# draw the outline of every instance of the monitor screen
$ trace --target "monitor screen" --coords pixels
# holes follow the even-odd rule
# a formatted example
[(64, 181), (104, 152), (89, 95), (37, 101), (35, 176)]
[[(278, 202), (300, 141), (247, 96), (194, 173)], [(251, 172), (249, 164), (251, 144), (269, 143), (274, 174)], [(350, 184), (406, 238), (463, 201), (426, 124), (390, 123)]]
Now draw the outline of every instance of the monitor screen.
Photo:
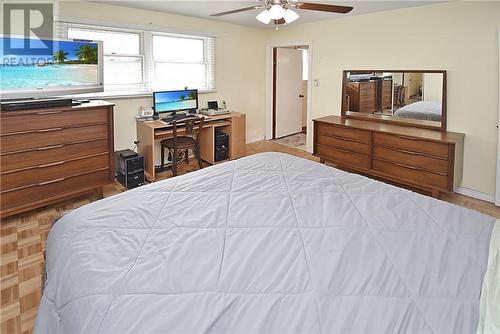
[(198, 109), (198, 91), (195, 89), (191, 90), (167, 91), (153, 93), (154, 108), (157, 113), (163, 113), (179, 111), (190, 110), (194, 110)]

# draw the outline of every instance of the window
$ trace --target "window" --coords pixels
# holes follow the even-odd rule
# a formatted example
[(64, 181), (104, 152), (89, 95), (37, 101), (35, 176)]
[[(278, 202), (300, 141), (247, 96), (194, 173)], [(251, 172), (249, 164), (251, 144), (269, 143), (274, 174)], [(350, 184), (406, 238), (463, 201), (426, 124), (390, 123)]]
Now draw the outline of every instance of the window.
[(302, 49), (303, 63), (302, 70), (303, 68), (302, 79), (303, 81), (307, 81), (309, 73), (308, 74), (309, 69), (308, 68), (309, 66), (308, 49)]
[(210, 90), (214, 88), (213, 70), (209, 67), (213, 66), (210, 61), (213, 56), (213, 43), (206, 39), (198, 38), (191, 38), (162, 35), (153, 35), (152, 47), (153, 51), (154, 73), (153, 87), (156, 89), (181, 89), (185, 87), (193, 88), (197, 88), (201, 90)]
[(168, 90), (181, 89), (185, 87), (207, 91), (215, 90), (215, 41), (213, 37), (178, 35), (142, 30), (93, 26), (73, 23), (59, 23), (60, 34), (64, 37), (76, 39), (87, 39), (103, 41), (103, 56), (104, 60), (103, 69), (105, 92), (144, 92), (158, 90)]
[(141, 35), (137, 33), (90, 29), (88, 28), (68, 27), (68, 38), (98, 40), (103, 41), (103, 54), (104, 62), (103, 66), (104, 86), (106, 91), (129, 90), (145, 90), (144, 79), (144, 57), (141, 53), (141, 49), (140, 45)]

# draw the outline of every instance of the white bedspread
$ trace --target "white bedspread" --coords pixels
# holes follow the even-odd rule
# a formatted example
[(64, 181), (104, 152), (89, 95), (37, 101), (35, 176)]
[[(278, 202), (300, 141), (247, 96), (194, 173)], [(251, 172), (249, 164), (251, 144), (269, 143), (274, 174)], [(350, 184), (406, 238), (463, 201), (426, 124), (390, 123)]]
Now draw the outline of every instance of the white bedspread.
[(489, 240), (495, 218), (379, 182), (285, 154), (265, 153), (244, 158), (145, 186), (87, 205), (64, 216), (51, 230), (47, 246), (47, 281), (35, 327), (37, 333), (475, 333), (478, 324), (480, 290), (487, 263)]

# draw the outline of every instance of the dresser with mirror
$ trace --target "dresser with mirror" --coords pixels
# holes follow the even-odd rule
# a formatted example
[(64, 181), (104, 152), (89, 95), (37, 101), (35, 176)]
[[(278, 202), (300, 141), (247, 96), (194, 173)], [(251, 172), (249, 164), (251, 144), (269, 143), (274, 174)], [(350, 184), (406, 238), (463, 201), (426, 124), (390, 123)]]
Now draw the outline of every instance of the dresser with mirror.
[(342, 99), (340, 116), (328, 116), (314, 120), (314, 154), (322, 160), (338, 167), (388, 181), (392, 183), (426, 191), (437, 197), (442, 192), (451, 192), (461, 182), (463, 158), (464, 134), (446, 131), (446, 71), (440, 70), (345, 70), (342, 79)]

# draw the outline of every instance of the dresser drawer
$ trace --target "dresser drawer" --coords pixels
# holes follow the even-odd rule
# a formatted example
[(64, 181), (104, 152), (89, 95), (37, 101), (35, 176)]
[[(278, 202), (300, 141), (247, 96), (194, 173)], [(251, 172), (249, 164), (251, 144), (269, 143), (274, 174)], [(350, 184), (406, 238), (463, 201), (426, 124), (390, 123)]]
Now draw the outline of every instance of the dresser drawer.
[(45, 147), (55, 145), (65, 144), (91, 140), (103, 139), (107, 138), (108, 132), (108, 124), (103, 124), (101, 125), (97, 125), (69, 128), (55, 128), (43, 130), (37, 130), (32, 132), (12, 135), (3, 135), (0, 139), (1, 152), (6, 153)]
[(392, 135), (381, 133), (373, 132), (373, 141), (374, 145), (384, 146), (392, 148), (392, 147), (410, 151), (415, 152), (423, 153), (436, 156), (447, 158), (449, 153), (448, 150), (448, 144), (444, 143), (440, 143), (429, 141), (423, 140), (416, 138), (398, 135)]
[(62, 178), (65, 178), (101, 169), (107, 169), (109, 166), (109, 155), (105, 153), (106, 154), (81, 159), (58, 162), (18, 171), (4, 173), (0, 175), (0, 188), (2, 192), (11, 189), (39, 184)]
[(105, 107), (100, 109), (62, 110), (47, 110), (35, 112), (28, 114), (16, 114), (16, 112), (6, 112), (2, 113), (1, 124), (1, 134), (11, 133), (53, 128), (73, 126), (101, 123), (107, 123), (108, 111)]
[(81, 157), (103, 153), (108, 153), (109, 151), (107, 138), (101, 140), (84, 142), (82, 143), (61, 145), (49, 146), (35, 149), (18, 153), (13, 153), (2, 155), (0, 158), (2, 161), (2, 168), (0, 172), (4, 172), (58, 162), (64, 160), (69, 160)]
[(318, 122), (316, 124), (318, 134), (319, 133), (329, 135), (334, 135), (334, 136), (346, 138), (365, 143), (369, 143), (370, 132), (368, 131), (357, 129), (347, 127), (335, 126), (324, 123)]
[(317, 139), (317, 143), (321, 145), (340, 149), (363, 154), (368, 155), (369, 153), (369, 148), (368, 144), (358, 142), (337, 137), (328, 136), (320, 134), (318, 134)]
[(393, 162), (388, 162), (375, 159), (372, 162), (372, 166), (373, 170), (384, 173), (392, 177), (406, 181), (414, 184), (430, 186), (431, 188), (448, 189), (447, 180), (447, 176), (437, 174), (425, 171), (412, 166), (406, 166), (402, 164)]
[(368, 169), (369, 167), (369, 161), (368, 156), (362, 155), (363, 154), (353, 153), (348, 151), (324, 146), (320, 145), (316, 145), (316, 155), (320, 156), (326, 160), (336, 162), (343, 163), (357, 168)]
[(109, 169), (64, 179), (53, 180), (52, 182), (15, 190), (3, 192), (0, 197), (0, 203), (3, 212), (14, 208), (21, 208), (24, 206), (33, 206), (35, 202), (39, 204), (52, 201), (58, 197), (62, 198), (72, 192), (76, 192), (101, 186), (104, 184), (109, 182)]
[(407, 151), (399, 149), (392, 149), (384, 147), (374, 146), (373, 153), (373, 157), (376, 159), (386, 160), (406, 165), (420, 168), (424, 170), (444, 175), (448, 175), (448, 161), (444, 159), (431, 157), (410, 151)]

